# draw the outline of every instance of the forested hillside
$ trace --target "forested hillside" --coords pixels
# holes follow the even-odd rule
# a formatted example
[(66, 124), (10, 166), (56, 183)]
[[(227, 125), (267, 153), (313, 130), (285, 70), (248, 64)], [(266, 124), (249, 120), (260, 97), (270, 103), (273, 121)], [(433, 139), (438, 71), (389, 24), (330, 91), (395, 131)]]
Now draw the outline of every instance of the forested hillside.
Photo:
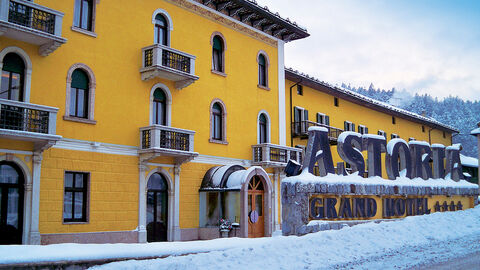
[(476, 139), (469, 134), (471, 130), (477, 127), (477, 124), (480, 120), (480, 101), (466, 101), (458, 97), (451, 96), (443, 99), (435, 98), (429, 95), (413, 95), (404, 90), (400, 91), (394, 88), (390, 90), (376, 89), (372, 83), (368, 89), (361, 87), (353, 87), (342, 83), (343, 88), (354, 91), (374, 99), (420, 114), (425, 113), (427, 117), (431, 117), (441, 122), (459, 129), (461, 134), (455, 135), (453, 139), (454, 143), (461, 143), (463, 147), (462, 154), (470, 156), (477, 157), (477, 146)]

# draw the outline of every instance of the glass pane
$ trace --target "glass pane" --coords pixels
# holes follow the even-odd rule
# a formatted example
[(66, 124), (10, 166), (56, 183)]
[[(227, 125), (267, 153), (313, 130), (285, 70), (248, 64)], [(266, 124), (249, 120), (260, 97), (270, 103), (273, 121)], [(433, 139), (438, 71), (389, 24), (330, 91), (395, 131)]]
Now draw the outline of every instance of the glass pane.
[(249, 214), (252, 210), (252, 195), (248, 195), (248, 212)]
[(263, 204), (262, 199), (263, 195), (255, 195), (255, 205), (256, 211), (257, 211), (259, 216), (263, 216)]
[(166, 225), (167, 217), (167, 193), (165, 192), (157, 192), (157, 221)]
[(80, 27), (80, 16), (81, 4), (81, 0), (75, 0), (74, 17), (74, 26), (79, 27)]
[(77, 117), (85, 117), (85, 112), (84, 108), (86, 100), (86, 91), (82, 89), (77, 89), (78, 93), (78, 98), (77, 103), (78, 101), (77, 108)]
[(89, 25), (90, 15), (89, 17), (90, 12), (90, 8), (89, 4), (87, 0), (83, 0), (82, 3), (82, 9), (81, 28), (85, 29), (90, 30)]
[(7, 225), (9, 225), (13, 226), (17, 229), (18, 229), (18, 225), (19, 199), (19, 193), (18, 188), (9, 188), (8, 191), (7, 213)]
[(66, 219), (72, 219), (72, 192), (65, 192), (64, 197), (64, 209), (63, 218)]
[(159, 39), (159, 44), (166, 45), (167, 45), (166, 37), (166, 33), (165, 29), (161, 28), (159, 28), (159, 35), (160, 41)]
[(1, 83), (1, 87), (0, 98), (7, 99), (8, 99), (9, 85), (10, 72), (6, 71), (2, 71)]
[(166, 191), (168, 188), (166, 181), (163, 177), (163, 176), (158, 173), (156, 173), (151, 176), (150, 177), (147, 184), (147, 188), (150, 192), (150, 190), (162, 191)]
[(75, 177), (75, 187), (78, 188), (83, 188), (84, 176), (83, 174), (76, 174)]
[(71, 173), (66, 173), (65, 176), (65, 185), (66, 189), (68, 187), (73, 187), (73, 174)]
[(76, 88), (71, 88), (70, 99), (70, 108), (69, 110), (70, 116), (76, 116), (76, 94), (77, 96)]
[(83, 192), (75, 192), (74, 213), (74, 218), (76, 219), (80, 219), (84, 218), (83, 215), (83, 208), (84, 204), (83, 197)]
[(17, 184), (19, 180), (19, 176), (17, 172), (14, 168), (9, 165), (5, 164), (1, 165), (0, 166), (0, 183), (15, 184)]
[(147, 195), (147, 224), (148, 224), (154, 221), (154, 193), (152, 192), (148, 192)]
[(12, 71), (11, 76), (11, 93), (10, 100), (20, 101), (21, 80), (21, 75), (17, 73), (13, 73)]

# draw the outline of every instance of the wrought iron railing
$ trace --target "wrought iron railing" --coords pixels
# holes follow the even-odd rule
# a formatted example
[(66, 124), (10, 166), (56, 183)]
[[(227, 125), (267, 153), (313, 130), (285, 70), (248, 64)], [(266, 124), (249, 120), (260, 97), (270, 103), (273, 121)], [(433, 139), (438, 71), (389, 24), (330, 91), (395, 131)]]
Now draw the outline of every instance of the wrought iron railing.
[(298, 122), (293, 122), (292, 125), (292, 136), (296, 137), (299, 136), (307, 136), (308, 134), (308, 128), (312, 126), (315, 126), (324, 127), (328, 129), (329, 135), (328, 135), (330, 140), (337, 140), (339, 136), (343, 131), (342, 129), (337, 128), (322, 124), (310, 121), (300, 121)]
[(154, 125), (140, 129), (141, 135), (141, 148), (144, 149), (164, 149), (184, 151), (193, 152), (193, 141), (194, 131), (187, 130), (164, 126), (158, 125)]
[(162, 65), (166, 67), (172, 68), (186, 73), (190, 73), (190, 58), (189, 58), (185, 56), (171, 51), (166, 50), (162, 50)]
[(194, 75), (194, 70), (195, 56), (188, 54), (160, 44), (156, 44), (142, 49), (143, 51), (143, 68), (146, 68), (156, 66), (160, 66), (176, 70), (187, 74)]
[(277, 164), (280, 165), (285, 165), (291, 159), (301, 163), (302, 149), (277, 145), (268, 143), (252, 145), (253, 153), (253, 165), (266, 165), (268, 166)]
[(9, 5), (8, 21), (12, 23), (41, 31), (47, 33), (51, 34), (55, 34), (55, 25), (56, 15), (43, 10), (37, 9), (19, 2), (11, 1), (10, 0)]
[(56, 130), (56, 116), (58, 109), (39, 105), (32, 104), (9, 100), (0, 99), (0, 129), (14, 130), (47, 134), (55, 134)]

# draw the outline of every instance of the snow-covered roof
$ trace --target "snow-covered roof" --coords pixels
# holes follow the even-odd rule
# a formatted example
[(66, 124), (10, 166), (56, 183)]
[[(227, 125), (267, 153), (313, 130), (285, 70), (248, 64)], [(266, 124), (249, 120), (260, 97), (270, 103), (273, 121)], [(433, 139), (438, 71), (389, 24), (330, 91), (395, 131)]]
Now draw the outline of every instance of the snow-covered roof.
[[(334, 92), (336, 92), (354, 100), (360, 101), (365, 104), (369, 107), (375, 107), (390, 111), (401, 116), (409, 118), (413, 118), (427, 125), (439, 127), (445, 130), (452, 132), (460, 132), (456, 128), (438, 121), (433, 118), (420, 115), (407, 110), (402, 109), (394, 106), (387, 103), (376, 100), (358, 93), (341, 87), (335, 86), (326, 82), (320, 80), (314, 77), (291, 68), (285, 68), (286, 75), (293, 75), (300, 78), (304, 80), (302, 84), (306, 81), (309, 81), (317, 85), (323, 86)], [(322, 90), (317, 88), (316, 88), (316, 90)], [(478, 131), (480, 134), (480, 127)]]
[(480, 127), (478, 128), (477, 128), (471, 131), (470, 134), (475, 136), (480, 134)]
[(473, 167), (474, 167), (478, 168), (479, 165), (478, 160), (479, 159), (475, 158), (463, 155), (464, 154), (460, 154), (460, 157), (462, 166)]

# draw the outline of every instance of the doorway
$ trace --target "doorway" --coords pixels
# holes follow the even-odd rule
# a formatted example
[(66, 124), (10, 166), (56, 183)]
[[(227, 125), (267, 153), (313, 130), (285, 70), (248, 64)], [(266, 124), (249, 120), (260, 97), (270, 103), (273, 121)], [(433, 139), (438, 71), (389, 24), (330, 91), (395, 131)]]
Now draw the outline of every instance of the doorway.
[(248, 237), (252, 238), (261, 237), (265, 236), (264, 199), (264, 186), (261, 177), (257, 175), (254, 175), (249, 182), (248, 189)]
[(159, 173), (155, 173), (148, 178), (147, 189), (147, 242), (154, 242), (167, 241), (168, 215), (168, 185), (166, 179)]
[(24, 178), (23, 174), (18, 166), (12, 162), (2, 161), (0, 164), (0, 244), (22, 244), (23, 222), (24, 186)]

